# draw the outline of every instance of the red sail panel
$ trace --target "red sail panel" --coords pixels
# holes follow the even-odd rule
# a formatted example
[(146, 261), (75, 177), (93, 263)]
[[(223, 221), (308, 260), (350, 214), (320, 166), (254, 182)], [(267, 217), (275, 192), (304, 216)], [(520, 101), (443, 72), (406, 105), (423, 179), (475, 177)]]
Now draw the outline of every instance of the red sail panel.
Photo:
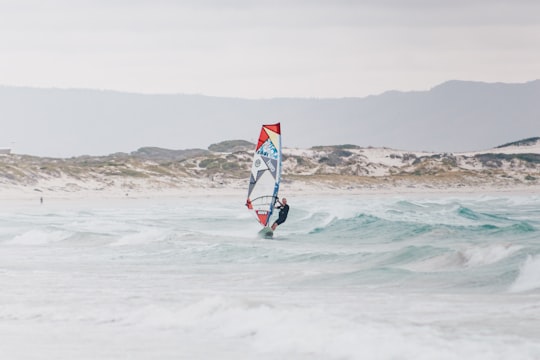
[(256, 149), (257, 150), (264, 144), (269, 137), (269, 136), (265, 129), (267, 129), (275, 133), (280, 134), (280, 123), (276, 123), (276, 124), (267, 125), (263, 125), (258, 141), (258, 143)]
[(256, 211), (259, 220), (262, 225), (265, 226), (266, 226), (268, 219), (268, 212), (265, 211), (261, 213), (257, 212)]
[(280, 123), (275, 123), (277, 124), (265, 125), (263, 127), (276, 133), (278, 134), (282, 133), (280, 131)]
[(261, 130), (261, 132), (258, 141), (257, 148), (256, 146), (256, 151), (264, 144), (269, 137), (265, 130), (264, 131), (264, 126)]

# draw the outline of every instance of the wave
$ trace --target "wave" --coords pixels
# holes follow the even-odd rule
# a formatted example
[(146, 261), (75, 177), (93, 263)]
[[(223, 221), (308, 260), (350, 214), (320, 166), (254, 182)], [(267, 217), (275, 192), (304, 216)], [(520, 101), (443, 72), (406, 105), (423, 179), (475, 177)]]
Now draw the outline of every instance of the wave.
[(30, 230), (18, 235), (13, 236), (10, 240), (3, 242), (7, 244), (22, 245), (42, 245), (62, 241), (70, 237), (72, 233), (67, 231), (61, 230), (43, 230), (38, 229), (34, 230)]
[(166, 240), (169, 235), (169, 232), (159, 229), (154, 229), (150, 228), (135, 232), (124, 235), (119, 237), (110, 244), (112, 246), (122, 246), (129, 245), (131, 246), (136, 245), (147, 244)]
[(362, 213), (349, 218), (333, 218), (325, 224), (322, 224), (311, 229), (299, 230), (293, 232), (298, 235), (307, 235), (307, 239), (316, 240), (320, 239), (326, 241), (328, 237), (334, 241), (344, 241), (368, 243), (377, 242), (398, 242), (411, 240), (415, 241), (422, 240), (436, 243), (440, 241), (446, 242), (461, 239), (470, 239), (474, 241), (481, 241), (488, 238), (501, 239), (529, 234), (533, 234), (537, 231), (536, 227), (526, 221), (506, 221), (502, 223), (483, 223), (482, 221), (472, 222), (468, 224), (454, 223), (439, 223), (423, 222), (415, 220), (388, 219)]
[(480, 212), (478, 212), (466, 207), (460, 206), (457, 211), (457, 214), (462, 217), (467, 219), (479, 221), (478, 220), (483, 220), (507, 221), (512, 219), (509, 219), (509, 218), (495, 214)]
[(540, 289), (540, 255), (531, 256), (529, 255), (519, 269), (519, 273), (517, 277), (510, 287), (510, 292), (521, 292), (535, 290)]
[(359, 214), (345, 219), (334, 217), (329, 219), (324, 223), (317, 227), (311, 231), (312, 234), (325, 233), (329, 232), (340, 233), (356, 232), (362, 230), (367, 230), (372, 225), (377, 223), (382, 220), (376, 217), (364, 214)]
[(523, 246), (507, 244), (492, 244), (485, 246), (470, 246), (460, 249), (455, 250), (447, 249), (440, 249), (438, 254), (428, 254), (433, 256), (429, 256), (419, 261), (407, 264), (405, 267), (410, 270), (428, 272), (438, 272), (463, 269), (477, 267), (494, 264), (512, 256), (524, 247)]
[(535, 231), (535, 227), (533, 225), (526, 221), (515, 220), (509, 217), (501, 215), (483, 212), (478, 212), (468, 208), (460, 206), (457, 212), (458, 216), (471, 220), (475, 222), (481, 223), (480, 227), (487, 230), (503, 229), (518, 232), (528, 232)]
[(493, 244), (486, 246), (475, 246), (457, 252), (462, 261), (463, 266), (468, 267), (480, 266), (492, 264), (500, 261), (512, 255), (521, 249), (522, 249), (522, 246), (517, 246), (509, 244)]
[(84, 229), (77, 231), (70, 229), (70, 226), (58, 227), (54, 226), (45, 228), (28, 230), (19, 234), (7, 233), (1, 237), (6, 238), (1, 243), (7, 245), (30, 246), (42, 246), (52, 244), (56, 244), (62, 246), (91, 246), (139, 244), (145, 242), (150, 242), (153, 238), (149, 233), (139, 236), (136, 234), (121, 236), (109, 231), (88, 231)]

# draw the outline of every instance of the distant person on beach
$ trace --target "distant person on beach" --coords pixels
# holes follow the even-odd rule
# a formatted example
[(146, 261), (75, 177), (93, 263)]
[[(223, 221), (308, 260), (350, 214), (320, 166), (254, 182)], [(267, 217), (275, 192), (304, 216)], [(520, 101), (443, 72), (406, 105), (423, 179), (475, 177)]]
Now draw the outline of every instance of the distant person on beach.
[(40, 197), (40, 203), (43, 204), (43, 197)]
[(279, 199), (275, 199), (280, 205), (275, 208), (280, 209), (281, 209), (279, 213), (278, 219), (273, 223), (272, 227), (271, 227), (273, 231), (277, 228), (278, 225), (280, 225), (286, 221), (288, 214), (289, 210), (289, 206), (287, 203), (287, 199), (282, 197), (282, 201), (279, 201)]

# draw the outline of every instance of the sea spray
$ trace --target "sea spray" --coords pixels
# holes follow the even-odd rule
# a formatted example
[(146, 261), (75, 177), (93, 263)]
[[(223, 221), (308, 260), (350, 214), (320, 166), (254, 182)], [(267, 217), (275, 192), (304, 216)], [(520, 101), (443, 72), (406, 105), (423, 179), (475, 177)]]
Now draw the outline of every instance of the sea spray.
[(540, 290), (540, 255), (531, 256), (529, 255), (526, 259), (522, 266), (520, 266), (519, 273), (516, 279), (510, 288), (510, 292), (519, 292), (535, 290)]

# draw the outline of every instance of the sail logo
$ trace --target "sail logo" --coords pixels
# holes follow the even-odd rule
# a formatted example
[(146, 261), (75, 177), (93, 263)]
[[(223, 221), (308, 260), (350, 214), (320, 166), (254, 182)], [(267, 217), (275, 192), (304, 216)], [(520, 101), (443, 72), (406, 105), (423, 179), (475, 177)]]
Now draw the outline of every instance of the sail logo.
[(259, 159), (258, 159), (254, 162), (254, 166), (257, 168), (259, 168), (261, 164), (261, 160)]
[(259, 149), (257, 153), (265, 157), (271, 158), (276, 160), (278, 157), (278, 150), (270, 140), (269, 138)]

